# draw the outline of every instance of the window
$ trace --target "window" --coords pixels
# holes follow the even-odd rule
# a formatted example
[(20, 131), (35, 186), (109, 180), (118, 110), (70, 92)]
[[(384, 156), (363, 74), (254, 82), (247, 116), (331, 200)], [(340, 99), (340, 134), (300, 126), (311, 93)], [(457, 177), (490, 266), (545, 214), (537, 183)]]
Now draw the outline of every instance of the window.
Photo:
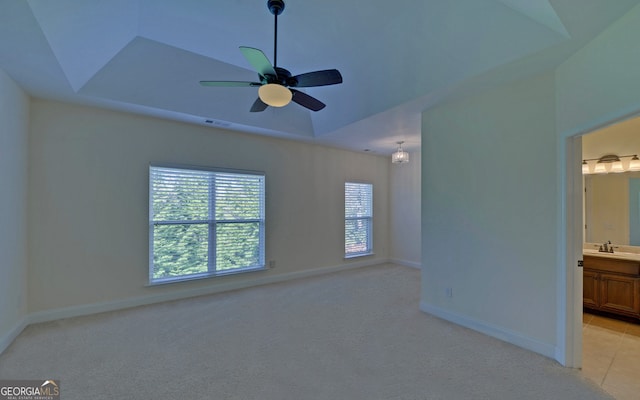
[(372, 184), (352, 183), (347, 182), (345, 185), (345, 257), (353, 257), (372, 254), (372, 223), (373, 207)]
[(149, 279), (151, 283), (159, 283), (264, 269), (264, 174), (245, 172), (150, 166), (150, 264)]

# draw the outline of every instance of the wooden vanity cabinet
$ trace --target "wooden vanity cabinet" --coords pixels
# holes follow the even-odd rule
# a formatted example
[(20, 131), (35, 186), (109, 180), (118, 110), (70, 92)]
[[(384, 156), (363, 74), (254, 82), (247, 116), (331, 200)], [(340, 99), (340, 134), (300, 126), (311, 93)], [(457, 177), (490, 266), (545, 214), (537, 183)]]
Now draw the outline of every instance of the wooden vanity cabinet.
[(591, 270), (584, 269), (583, 274), (583, 306), (588, 308), (595, 309), (599, 308), (599, 291), (600, 293), (599, 284), (599, 274)]
[(631, 317), (640, 318), (640, 261), (618, 259), (584, 255), (583, 288), (583, 304), (585, 308)]

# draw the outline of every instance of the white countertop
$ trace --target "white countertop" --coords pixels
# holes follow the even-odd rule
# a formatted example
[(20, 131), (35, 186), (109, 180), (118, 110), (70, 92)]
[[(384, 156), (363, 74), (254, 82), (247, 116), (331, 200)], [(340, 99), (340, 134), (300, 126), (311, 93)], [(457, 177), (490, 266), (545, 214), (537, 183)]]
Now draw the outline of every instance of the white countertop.
[(618, 252), (610, 253), (600, 252), (595, 249), (583, 249), (583, 255), (597, 256), (599, 257), (616, 259), (620, 259), (636, 261), (640, 261), (640, 254), (636, 253), (628, 252)]

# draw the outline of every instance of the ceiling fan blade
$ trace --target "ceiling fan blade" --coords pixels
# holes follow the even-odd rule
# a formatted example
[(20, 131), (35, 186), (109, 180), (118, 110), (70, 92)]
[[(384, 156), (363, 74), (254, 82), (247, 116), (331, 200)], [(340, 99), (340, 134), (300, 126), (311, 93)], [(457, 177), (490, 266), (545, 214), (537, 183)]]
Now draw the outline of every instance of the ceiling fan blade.
[(293, 77), (297, 82), (297, 84), (291, 86), (300, 87), (305, 87), (324, 86), (328, 85), (339, 84), (343, 82), (342, 77), (340, 73), (337, 69), (331, 69), (329, 70), (325, 70), (306, 73), (298, 75)]
[(250, 87), (261, 86), (261, 83), (257, 82), (230, 81), (200, 81), (201, 86), (224, 87)]
[(313, 111), (318, 111), (323, 109), (326, 105), (320, 101), (309, 95), (303, 92), (294, 89), (290, 89), (293, 94), (292, 101), (293, 101), (302, 106)]
[(244, 56), (249, 62), (254, 69), (263, 77), (267, 75), (277, 76), (275, 70), (269, 60), (266, 56), (261, 50), (249, 47), (241, 46), (240, 45), (240, 49)]
[(265, 103), (258, 97), (251, 107), (250, 112), (261, 112), (265, 110), (265, 109), (269, 106)]

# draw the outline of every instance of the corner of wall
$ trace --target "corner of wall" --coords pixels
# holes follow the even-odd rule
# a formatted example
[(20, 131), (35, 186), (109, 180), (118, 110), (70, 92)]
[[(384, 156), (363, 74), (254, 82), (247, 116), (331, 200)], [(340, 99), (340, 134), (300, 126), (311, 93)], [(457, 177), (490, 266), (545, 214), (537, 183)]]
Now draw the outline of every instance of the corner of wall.
[(26, 326), (27, 293), (27, 215), (28, 139), (29, 97), (4, 71), (0, 70), (0, 118), (3, 122), (3, 127), (0, 131), (0, 149), (7, 150), (0, 158), (0, 185), (3, 189), (3, 194), (0, 200), (0, 261), (1, 266), (0, 271), (0, 351), (4, 350)]
[(557, 350), (555, 346), (551, 344), (542, 342), (513, 331), (478, 320), (454, 313), (421, 301), (420, 306), (421, 311), (434, 316), (479, 332), (506, 342), (540, 354), (553, 359), (557, 359)]
[(24, 317), (19, 321), (10, 329), (4, 335), (0, 336), (0, 354), (2, 354), (13, 342), (28, 325), (29, 324), (28, 317)]

